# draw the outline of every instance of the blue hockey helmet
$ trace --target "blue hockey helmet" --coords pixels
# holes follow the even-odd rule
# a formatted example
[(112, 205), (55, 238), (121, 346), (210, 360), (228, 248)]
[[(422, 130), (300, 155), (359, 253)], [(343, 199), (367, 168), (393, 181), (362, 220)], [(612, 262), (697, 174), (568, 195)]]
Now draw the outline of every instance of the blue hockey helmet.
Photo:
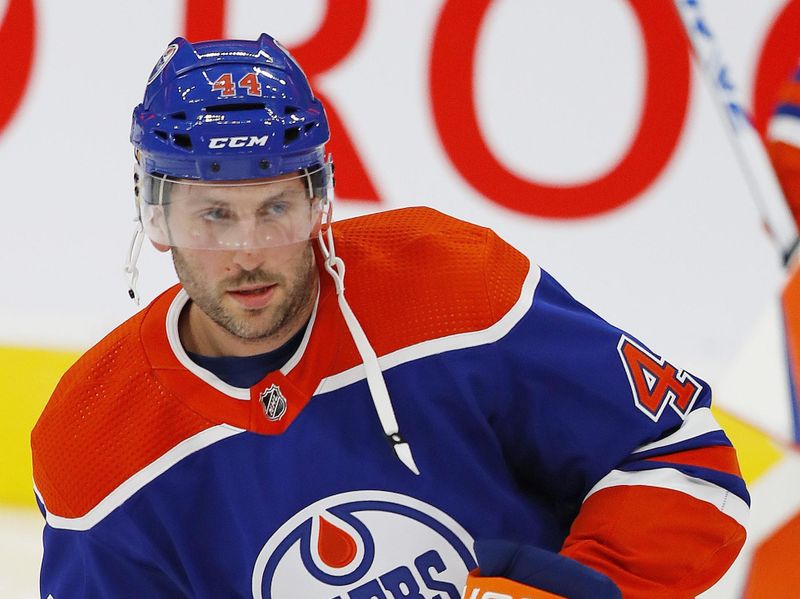
[[(137, 163), (135, 188), (140, 221), (148, 237), (159, 245), (199, 249), (236, 249), (278, 246), (305, 240), (316, 235), (332, 198), (332, 165), (325, 159), (324, 146), (330, 135), (323, 105), (313, 94), (304, 73), (283, 46), (264, 33), (256, 41), (220, 40), (192, 44), (180, 37), (170, 43), (149, 77), (143, 102), (134, 109), (131, 136)], [(292, 177), (303, 180), (286, 183)]]
[(305, 75), (286, 49), (270, 36), (263, 33), (256, 41), (232, 40), (207, 41), (193, 44), (180, 37), (170, 43), (149, 77), (143, 101), (134, 109), (131, 138), (141, 170), (146, 174), (191, 180), (224, 181), (271, 178), (324, 164), (324, 144), (329, 140), (329, 129), (323, 106), (313, 94)]

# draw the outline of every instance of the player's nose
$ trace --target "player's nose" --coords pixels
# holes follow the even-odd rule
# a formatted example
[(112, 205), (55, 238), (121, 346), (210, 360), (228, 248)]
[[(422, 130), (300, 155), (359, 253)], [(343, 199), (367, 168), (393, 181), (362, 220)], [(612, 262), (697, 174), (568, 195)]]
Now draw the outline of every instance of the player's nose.
[(233, 255), (233, 262), (242, 269), (246, 271), (251, 271), (256, 269), (263, 265), (265, 261), (265, 250), (252, 248), (237, 250)]

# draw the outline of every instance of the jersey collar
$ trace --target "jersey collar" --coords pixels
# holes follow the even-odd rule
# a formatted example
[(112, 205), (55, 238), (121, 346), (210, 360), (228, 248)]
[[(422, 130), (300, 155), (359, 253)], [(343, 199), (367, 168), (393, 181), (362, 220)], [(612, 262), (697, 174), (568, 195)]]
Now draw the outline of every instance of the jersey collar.
[(297, 351), (281, 369), (270, 373), (249, 389), (235, 387), (221, 380), (214, 374), (191, 361), (180, 342), (178, 331), (178, 317), (190, 298), (182, 287), (175, 286), (160, 296), (148, 307), (141, 326), (141, 337), (144, 349), (155, 375), (173, 396), (210, 420), (263, 434), (279, 434), (286, 430), (307, 404), (325, 378), (336, 372), (334, 361), (341, 363), (342, 354), (352, 354), (352, 344), (339, 311), (333, 286), (327, 277), (321, 277), (319, 290), (306, 332)]

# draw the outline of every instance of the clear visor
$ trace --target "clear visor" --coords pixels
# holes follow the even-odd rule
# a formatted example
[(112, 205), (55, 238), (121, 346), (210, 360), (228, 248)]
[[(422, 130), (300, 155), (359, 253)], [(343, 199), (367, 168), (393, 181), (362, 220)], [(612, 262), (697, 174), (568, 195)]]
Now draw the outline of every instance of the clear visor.
[(204, 182), (171, 179), (155, 175), (139, 174), (140, 215), (144, 230), (151, 240), (162, 245), (183, 248), (217, 250), (255, 249), (282, 246), (307, 240), (316, 236), (321, 226), (323, 213), (327, 210), (331, 199), (332, 175), (329, 163), (307, 171), (262, 181)]

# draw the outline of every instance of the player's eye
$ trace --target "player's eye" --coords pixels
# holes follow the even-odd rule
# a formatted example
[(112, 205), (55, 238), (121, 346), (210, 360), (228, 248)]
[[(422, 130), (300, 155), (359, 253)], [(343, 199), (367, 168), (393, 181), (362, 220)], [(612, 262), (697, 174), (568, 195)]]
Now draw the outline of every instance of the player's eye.
[(233, 220), (234, 214), (229, 210), (223, 207), (212, 207), (201, 212), (201, 218), (209, 222), (227, 222)]
[(275, 201), (269, 203), (262, 207), (259, 211), (260, 216), (270, 218), (277, 218), (286, 215), (291, 209), (289, 202), (281, 201)]

